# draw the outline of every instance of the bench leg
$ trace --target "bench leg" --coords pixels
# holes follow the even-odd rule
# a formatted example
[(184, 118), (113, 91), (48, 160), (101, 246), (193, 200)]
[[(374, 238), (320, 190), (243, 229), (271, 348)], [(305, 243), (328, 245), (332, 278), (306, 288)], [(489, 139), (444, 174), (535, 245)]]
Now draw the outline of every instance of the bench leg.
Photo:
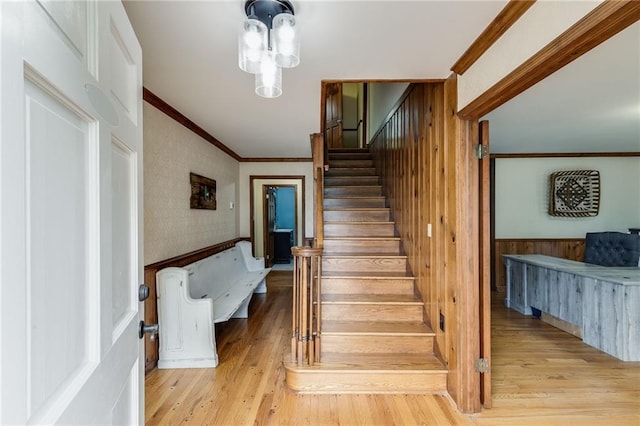
[(236, 312), (233, 314), (232, 318), (248, 318), (248, 308), (250, 301), (251, 297), (251, 293), (242, 303)]
[(258, 285), (254, 291), (253, 293), (258, 294), (262, 294), (267, 293), (266, 280), (267, 279), (263, 279)]

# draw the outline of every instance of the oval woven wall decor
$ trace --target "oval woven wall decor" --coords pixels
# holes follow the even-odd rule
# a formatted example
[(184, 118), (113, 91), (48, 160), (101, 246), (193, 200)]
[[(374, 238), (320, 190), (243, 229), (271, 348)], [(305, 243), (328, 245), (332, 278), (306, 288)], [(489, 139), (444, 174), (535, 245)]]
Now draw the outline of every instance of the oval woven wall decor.
[(593, 217), (598, 215), (600, 198), (600, 175), (598, 170), (572, 170), (570, 171), (561, 171), (555, 172), (550, 175), (549, 207), (549, 215), (563, 217)]

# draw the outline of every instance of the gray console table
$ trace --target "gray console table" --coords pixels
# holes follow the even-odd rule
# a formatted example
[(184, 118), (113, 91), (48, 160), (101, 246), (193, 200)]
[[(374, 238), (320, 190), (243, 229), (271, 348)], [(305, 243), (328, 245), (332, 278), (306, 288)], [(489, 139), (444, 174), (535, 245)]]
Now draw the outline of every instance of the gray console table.
[(582, 337), (584, 342), (624, 361), (640, 361), (640, 267), (606, 267), (542, 255), (503, 255), (505, 261), (507, 281), (505, 305), (525, 315), (532, 315), (532, 307), (582, 328)]

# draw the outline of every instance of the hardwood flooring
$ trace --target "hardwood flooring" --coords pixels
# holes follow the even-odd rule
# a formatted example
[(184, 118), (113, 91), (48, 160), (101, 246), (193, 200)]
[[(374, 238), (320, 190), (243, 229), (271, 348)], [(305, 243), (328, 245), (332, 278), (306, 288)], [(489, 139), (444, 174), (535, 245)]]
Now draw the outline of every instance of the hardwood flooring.
[(268, 294), (254, 295), (250, 307), (249, 320), (232, 320), (215, 326), (220, 364), (216, 369), (153, 370), (146, 379), (146, 421), (148, 425), (171, 424), (216, 425), (278, 424), (299, 425), (419, 425), (598, 425), (640, 425), (640, 363), (624, 363), (582, 343), (579, 339), (536, 319), (531, 319), (504, 308), (498, 295), (492, 309), (493, 408), (471, 416), (460, 415), (447, 395), (412, 394), (394, 395), (298, 395), (285, 388), (282, 360), (290, 348), (291, 294), (291, 271), (272, 271), (268, 277)]

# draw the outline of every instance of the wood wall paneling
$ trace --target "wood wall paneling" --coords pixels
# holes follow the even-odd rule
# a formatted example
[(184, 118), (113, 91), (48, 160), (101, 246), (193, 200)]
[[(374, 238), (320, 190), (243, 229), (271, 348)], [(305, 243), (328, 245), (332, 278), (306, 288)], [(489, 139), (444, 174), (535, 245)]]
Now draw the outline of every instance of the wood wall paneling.
[[(245, 240), (249, 240), (249, 238), (237, 238), (232, 240), (227, 241), (187, 253), (154, 263), (145, 266), (144, 274), (145, 284), (150, 288), (149, 296), (144, 303), (144, 316), (146, 324), (158, 324), (157, 307), (156, 274), (159, 270), (169, 267), (182, 267), (230, 248), (234, 247), (237, 242)], [(145, 371), (148, 373), (156, 367), (158, 359), (158, 340), (151, 340), (149, 335), (145, 335)]]
[(495, 290), (500, 293), (504, 293), (506, 284), (506, 271), (502, 255), (505, 254), (541, 254), (573, 260), (580, 261), (584, 259), (585, 242), (584, 238), (565, 238), (563, 239), (496, 239), (494, 245), (495, 256), (493, 257), (494, 269), (493, 281), (492, 285)]
[[(454, 77), (445, 83), (439, 82), (412, 84), (400, 104), (391, 114), (370, 145), (381, 180), (409, 265), (416, 279), (416, 288), (425, 304), (425, 317), (436, 333), (435, 349), (449, 369), (448, 390), (462, 412), (479, 412), (479, 378), (473, 369), (474, 360), (478, 355), (478, 272), (477, 239), (477, 164), (473, 170), (471, 142), (473, 131), (477, 136), (477, 124), (460, 120), (456, 114), (456, 81)], [(440, 329), (440, 313), (444, 319), (444, 327)], [(431, 224), (431, 238), (427, 234), (427, 225)], [(470, 203), (476, 203), (476, 208), (468, 208)]]

